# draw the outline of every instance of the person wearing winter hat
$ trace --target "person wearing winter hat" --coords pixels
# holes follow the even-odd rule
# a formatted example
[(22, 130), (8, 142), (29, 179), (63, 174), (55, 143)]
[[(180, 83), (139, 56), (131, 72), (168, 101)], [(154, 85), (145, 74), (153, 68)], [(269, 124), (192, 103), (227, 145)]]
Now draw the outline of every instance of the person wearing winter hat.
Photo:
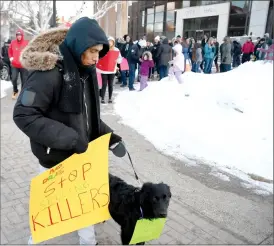
[(23, 49), (27, 46), (28, 42), (28, 41), (24, 39), (24, 34), (23, 30), (18, 30), (16, 33), (16, 39), (11, 41), (10, 46), (9, 44), (8, 55), (10, 60), (12, 76), (11, 81), (12, 79), (13, 88), (12, 99), (17, 99), (18, 93), (17, 82), (19, 74), (20, 72), (21, 86), (22, 87), (27, 77), (28, 73), (28, 71), (24, 68), (23, 67), (20, 61), (20, 56)]
[[(54, 167), (75, 153), (80, 154), (86, 152), (89, 143), (101, 136), (111, 132), (109, 148), (122, 141), (121, 137), (113, 133), (112, 129), (101, 120), (96, 69), (96, 64), (99, 58), (105, 55), (109, 49), (109, 42), (103, 30), (94, 19), (83, 17), (74, 22), (70, 29), (64, 28), (53, 28), (35, 37), (23, 51), (21, 55), (21, 62), (23, 66), (31, 71), (16, 102), (13, 113), (13, 119), (18, 128), (29, 137), (32, 151), (39, 161), (40, 174)], [(78, 230), (79, 244), (96, 245), (94, 226), (92, 225)], [(32, 236), (27, 244), (33, 244)]]
[[(101, 103), (105, 104), (105, 98), (106, 88), (108, 87), (109, 98), (108, 102), (111, 103), (112, 103), (113, 84), (115, 76), (115, 73), (109, 72), (103, 72), (101, 73), (102, 79), (102, 87), (100, 93), (101, 99)], [(115, 40), (113, 37), (109, 37), (108, 39), (109, 43), (109, 50), (113, 50), (119, 52), (119, 54), (116, 65), (117, 67), (117, 62), (119, 65), (122, 61), (122, 57), (120, 51), (116, 46), (115, 48)]]

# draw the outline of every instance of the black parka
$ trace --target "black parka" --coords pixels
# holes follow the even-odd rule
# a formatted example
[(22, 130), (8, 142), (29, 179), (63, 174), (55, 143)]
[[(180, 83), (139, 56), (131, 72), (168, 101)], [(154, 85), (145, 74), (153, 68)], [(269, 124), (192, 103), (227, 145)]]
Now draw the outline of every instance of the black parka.
[[(82, 149), (91, 141), (103, 135), (112, 131), (100, 118), (100, 114), (99, 91), (95, 67), (81, 67), (81, 55), (88, 48), (98, 44), (103, 44), (104, 48), (101, 52), (102, 57), (108, 50), (108, 41), (105, 34), (96, 21), (85, 17), (78, 20), (69, 30), (65, 29), (52, 29), (47, 32), (36, 37), (29, 44), (23, 51), (21, 57), (22, 65), (31, 71), (24, 85), (14, 108), (13, 117), (15, 123), (30, 139), (31, 147), (33, 154), (38, 158), (41, 165), (49, 169), (78, 151), (76, 149)], [(79, 81), (76, 79), (79, 72)], [(61, 50), (67, 51), (62, 53)], [(71, 69), (75, 66), (75, 70)]]

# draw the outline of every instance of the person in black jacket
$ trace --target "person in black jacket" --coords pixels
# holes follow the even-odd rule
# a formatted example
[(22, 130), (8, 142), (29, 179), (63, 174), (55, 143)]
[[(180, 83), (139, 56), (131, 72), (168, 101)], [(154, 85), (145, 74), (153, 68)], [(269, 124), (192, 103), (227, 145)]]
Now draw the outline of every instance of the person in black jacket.
[(134, 91), (135, 89), (133, 85), (135, 80), (135, 73), (137, 66), (137, 65), (139, 62), (142, 54), (142, 50), (146, 45), (146, 41), (144, 40), (140, 40), (140, 41), (132, 46), (130, 51), (128, 55), (129, 73), (129, 84), (128, 86), (130, 91)]
[[(30, 139), (31, 148), (33, 153), (39, 160), (41, 172), (53, 167), (75, 153), (84, 153), (88, 147), (88, 143), (105, 134), (113, 132), (100, 118), (100, 113), (99, 92), (95, 65), (100, 57), (105, 55), (109, 49), (108, 40), (104, 32), (95, 20), (85, 17), (78, 19), (69, 29), (52, 29), (35, 37), (24, 50), (21, 55), (22, 66), (31, 71), (22, 89), (14, 108), (13, 117), (15, 123)], [(96, 245), (94, 226), (89, 226), (78, 231), (80, 239), (80, 244)], [(113, 133), (111, 134), (110, 146), (121, 141), (121, 137)], [(32, 239), (31, 237), (28, 244), (32, 244)]]
[(159, 59), (159, 64), (158, 62), (160, 75), (160, 80), (168, 76), (168, 67), (169, 61), (173, 60), (172, 59), (172, 49), (170, 45), (168, 44), (168, 40), (169, 39), (165, 38), (159, 48), (158, 53), (156, 57)]
[(9, 57), (8, 52), (8, 51), (11, 41), (9, 38), (5, 43), (4, 41), (4, 44), (1, 49), (2, 62), (5, 62), (2, 64), (6, 63), (4, 64), (8, 65), (9, 69), (9, 76), (11, 79), (11, 66)]
[(159, 64), (158, 66), (159, 60), (157, 56), (158, 52), (158, 51), (160, 47), (160, 37), (158, 36), (156, 36), (154, 40), (155, 43), (154, 44), (151, 52), (152, 54), (153, 59), (155, 67), (154, 65), (154, 68), (152, 69), (152, 73), (153, 75), (155, 73), (155, 69), (157, 71), (158, 75), (160, 74), (159, 71)]
[[(128, 59), (129, 53), (131, 49), (132, 45), (132, 42), (130, 36), (126, 34), (126, 35), (123, 36), (124, 43), (123, 44), (121, 47), (120, 51), (123, 58)], [(121, 83), (122, 81), (121, 87), (126, 87), (127, 85), (127, 75), (128, 71), (120, 71), (121, 75)]]
[(241, 45), (238, 41), (234, 40), (233, 42), (233, 46), (232, 50), (233, 60), (232, 65), (233, 63), (233, 68), (240, 66), (241, 63), (240, 59), (241, 53), (241, 49), (242, 49)]

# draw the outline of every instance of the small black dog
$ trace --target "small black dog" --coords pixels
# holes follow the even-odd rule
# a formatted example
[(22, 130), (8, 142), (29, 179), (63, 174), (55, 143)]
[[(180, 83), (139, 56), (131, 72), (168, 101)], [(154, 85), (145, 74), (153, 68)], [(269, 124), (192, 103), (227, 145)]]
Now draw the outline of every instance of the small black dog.
[[(162, 218), (166, 218), (171, 195), (170, 187), (163, 183), (155, 184), (149, 183), (145, 183), (140, 190), (133, 186), (126, 183), (121, 179), (113, 175), (109, 174), (110, 192), (110, 196), (109, 211), (113, 219), (117, 223), (121, 226), (121, 239), (123, 245), (128, 245), (132, 237), (135, 227), (137, 220), (142, 218), (147, 219)], [(146, 244), (144, 242), (138, 244)]]

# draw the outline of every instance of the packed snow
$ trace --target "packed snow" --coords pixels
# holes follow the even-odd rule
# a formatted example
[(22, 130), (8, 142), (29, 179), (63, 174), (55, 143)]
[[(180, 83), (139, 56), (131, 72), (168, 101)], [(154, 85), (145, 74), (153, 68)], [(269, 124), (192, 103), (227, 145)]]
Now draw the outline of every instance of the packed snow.
[[(239, 67), (229, 72), (214, 74), (203, 74), (188, 72), (182, 75), (184, 80), (184, 84), (178, 84), (177, 81), (166, 78), (161, 81), (153, 82), (142, 92), (132, 92), (124, 91), (118, 94), (114, 107), (116, 111), (122, 118), (122, 123), (129, 125), (143, 135), (161, 151), (171, 156), (184, 160), (199, 160), (206, 164), (228, 171), (235, 170), (232, 174), (243, 178), (243, 174), (255, 174), (273, 181), (273, 63), (265, 63), (261, 61), (244, 63)], [(265, 184), (268, 190), (273, 190), (273, 184)]]
[(11, 89), (12, 85), (11, 81), (8, 81), (0, 80), (1, 86), (0, 84), (1, 88), (1, 99), (5, 97), (6, 96), (7, 96), (6, 90), (7, 91), (10, 87)]

